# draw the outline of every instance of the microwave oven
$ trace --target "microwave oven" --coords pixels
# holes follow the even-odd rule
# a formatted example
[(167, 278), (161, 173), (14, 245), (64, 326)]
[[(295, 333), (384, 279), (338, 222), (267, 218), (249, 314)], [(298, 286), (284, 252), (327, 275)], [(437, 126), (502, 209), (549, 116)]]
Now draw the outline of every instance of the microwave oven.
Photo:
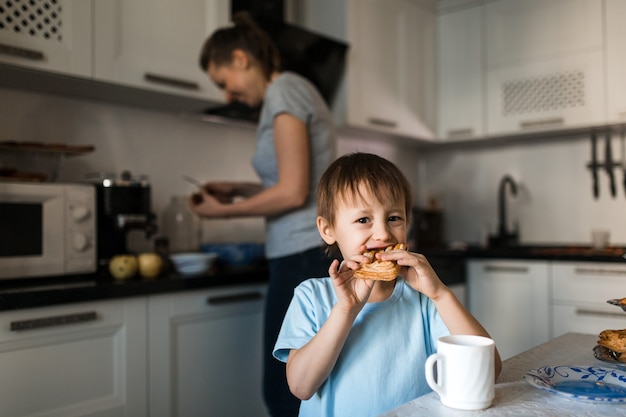
[(89, 184), (36, 183), (0, 182), (0, 279), (57, 276), (69, 274), (92, 273), (96, 271), (96, 205), (95, 188)]

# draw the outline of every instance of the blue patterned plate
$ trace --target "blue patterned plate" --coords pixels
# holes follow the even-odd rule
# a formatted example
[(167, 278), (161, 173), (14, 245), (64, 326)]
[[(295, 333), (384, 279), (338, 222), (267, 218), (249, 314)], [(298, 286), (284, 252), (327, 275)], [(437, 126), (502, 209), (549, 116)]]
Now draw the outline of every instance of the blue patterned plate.
[(621, 403), (626, 402), (626, 372), (618, 369), (610, 368), (578, 366), (556, 366), (552, 367), (544, 367), (530, 370), (524, 375), (524, 379), (531, 385), (538, 388), (573, 399), (598, 402), (616, 402)]

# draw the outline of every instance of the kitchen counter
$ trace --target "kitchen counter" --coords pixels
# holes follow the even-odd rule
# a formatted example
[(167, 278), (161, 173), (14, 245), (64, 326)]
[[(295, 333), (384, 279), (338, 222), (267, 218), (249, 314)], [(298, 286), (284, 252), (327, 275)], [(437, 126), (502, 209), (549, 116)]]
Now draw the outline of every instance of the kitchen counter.
[(603, 262), (617, 262), (622, 263), (626, 262), (626, 248), (620, 247), (608, 247), (602, 250), (595, 250), (588, 246), (577, 246), (573, 245), (565, 246), (543, 245), (526, 245), (491, 248), (470, 245), (463, 249), (452, 249), (441, 247), (429, 247), (419, 248), (419, 251), (428, 257), (440, 256), (466, 258), (503, 259), (525, 259), (548, 260)]
[(442, 405), (437, 394), (432, 392), (409, 402), (379, 417), (414, 417), (426, 415), (435, 417), (440, 416), (444, 417), (503, 416), (545, 417), (570, 415), (583, 416), (626, 416), (626, 403), (607, 403), (590, 402), (571, 399), (536, 388), (524, 381), (523, 376), (528, 370), (545, 366), (555, 366), (560, 365), (597, 366), (605, 368), (614, 368), (614, 366), (595, 359), (592, 348), (596, 345), (597, 336), (592, 334), (568, 333), (506, 360), (503, 364), (503, 370), (495, 386), (496, 394), (493, 405), (488, 409), (477, 411), (465, 411), (452, 409)]
[(115, 280), (107, 276), (103, 277), (96, 274), (54, 277), (37, 279), (14, 280), (0, 281), (0, 311), (4, 311), (80, 302), (138, 296), (224, 286), (240, 285), (267, 281), (268, 274), (266, 265), (259, 265), (252, 267), (229, 269), (223, 268), (206, 275), (190, 277), (185, 277), (174, 274), (153, 279), (143, 279), (137, 278), (121, 281)]

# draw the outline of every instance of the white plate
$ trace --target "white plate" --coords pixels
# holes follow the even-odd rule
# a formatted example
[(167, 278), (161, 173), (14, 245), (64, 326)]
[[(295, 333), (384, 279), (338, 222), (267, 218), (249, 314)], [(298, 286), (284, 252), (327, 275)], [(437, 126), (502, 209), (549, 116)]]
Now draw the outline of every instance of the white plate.
[(544, 390), (573, 399), (607, 403), (621, 403), (626, 402), (626, 372), (618, 369), (610, 368), (579, 366), (555, 366), (553, 367), (544, 367), (530, 370), (524, 375), (524, 379), (531, 385)]

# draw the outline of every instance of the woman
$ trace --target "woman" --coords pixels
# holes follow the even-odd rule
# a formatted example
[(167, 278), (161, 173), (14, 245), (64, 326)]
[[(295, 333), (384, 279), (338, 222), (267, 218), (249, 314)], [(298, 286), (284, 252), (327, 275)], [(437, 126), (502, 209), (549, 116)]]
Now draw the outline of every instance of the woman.
[(272, 349), (294, 289), (303, 279), (326, 276), (330, 261), (323, 252), (316, 226), (316, 185), (327, 166), (334, 160), (336, 143), (331, 113), (316, 88), (304, 78), (294, 73), (280, 71), (280, 60), (277, 50), (268, 37), (246, 14), (237, 14), (233, 20), (234, 25), (217, 30), (206, 41), (201, 51), (200, 66), (214, 83), (223, 90), (228, 102), (239, 101), (251, 107), (261, 106), (260, 117), (256, 135), (256, 149), (252, 162), (262, 184), (223, 182), (207, 183), (202, 191), (202, 202), (192, 204), (193, 210), (200, 216), (209, 218), (247, 216), (264, 216), (266, 220), (266, 255), (269, 267), (269, 284), (265, 310), (263, 391), (268, 410), (273, 417), (298, 415), (299, 401), (290, 393), (286, 383), (285, 366), (272, 357)]

